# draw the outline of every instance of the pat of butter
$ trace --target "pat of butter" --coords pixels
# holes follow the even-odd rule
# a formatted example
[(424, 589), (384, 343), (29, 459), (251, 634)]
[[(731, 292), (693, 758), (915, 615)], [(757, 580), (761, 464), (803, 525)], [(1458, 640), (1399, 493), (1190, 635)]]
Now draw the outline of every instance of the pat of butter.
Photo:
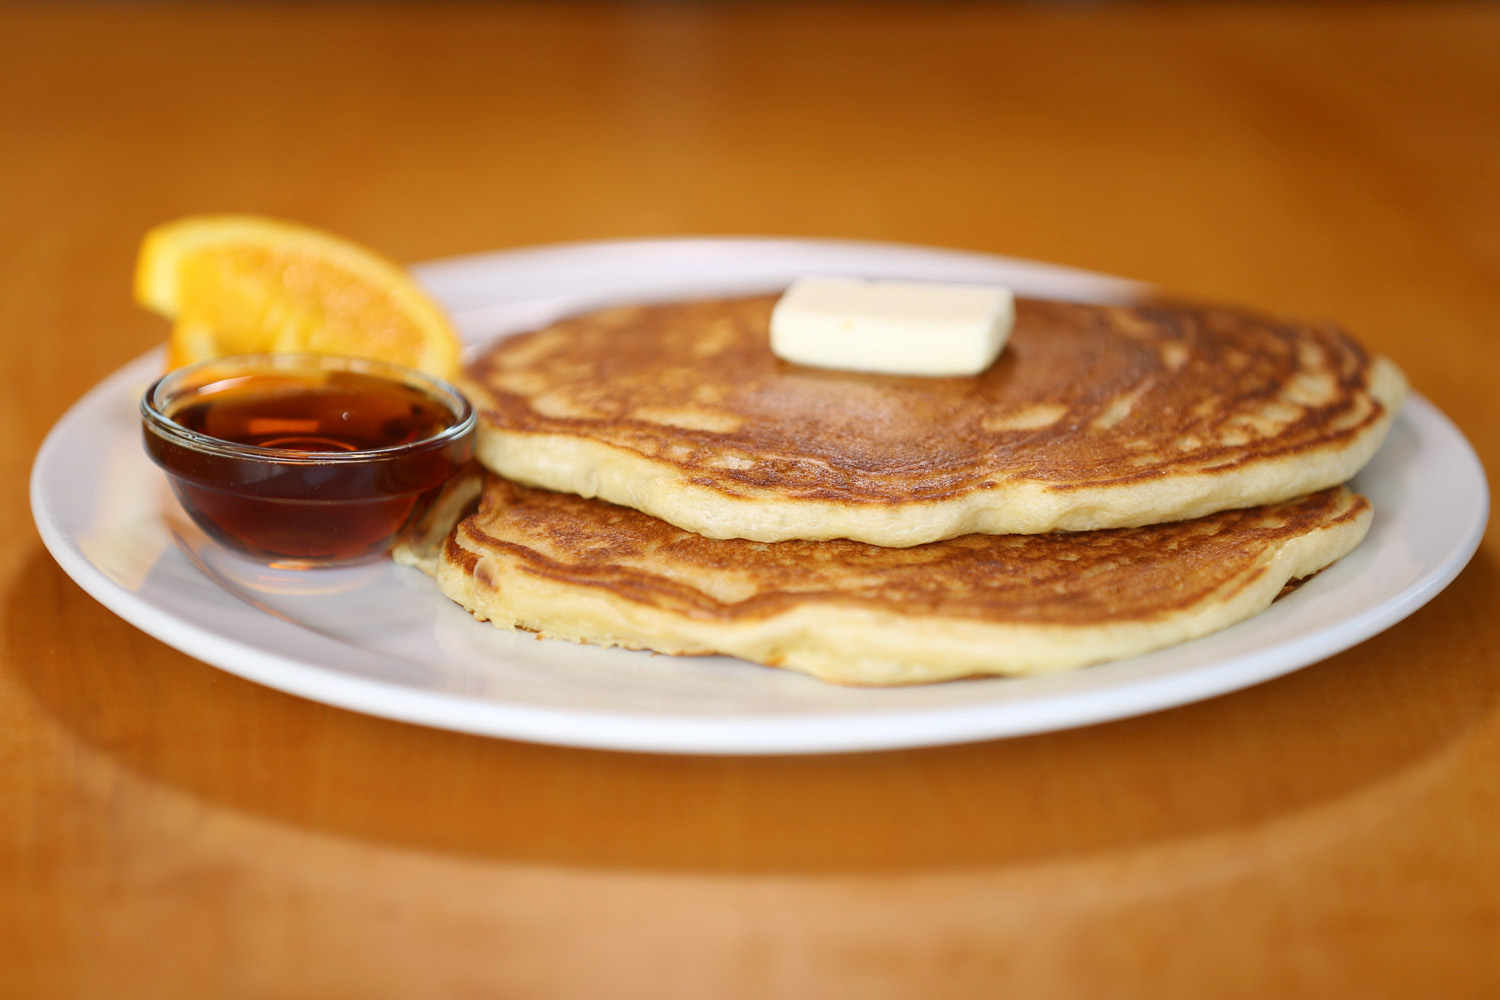
[(1009, 288), (962, 284), (808, 276), (795, 281), (774, 307), (770, 325), (771, 349), (778, 357), (798, 364), (878, 373), (935, 376), (975, 375), (990, 367), (1006, 342), (1014, 321), (1014, 296)]

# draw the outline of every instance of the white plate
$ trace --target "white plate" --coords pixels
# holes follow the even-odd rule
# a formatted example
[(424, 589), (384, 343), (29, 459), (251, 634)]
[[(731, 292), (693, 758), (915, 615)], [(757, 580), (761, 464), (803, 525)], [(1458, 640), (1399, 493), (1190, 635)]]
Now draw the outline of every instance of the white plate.
[[(184, 520), (140, 445), (137, 398), (161, 365), (155, 353), (132, 362), (89, 392), (56, 424), (37, 457), (30, 485), (34, 517), (45, 544), (66, 572), (105, 606), (149, 634), (203, 661), (268, 686), (343, 708), (442, 728), (562, 745), (662, 752), (739, 754), (853, 751), (954, 743), (1073, 727), (1188, 703), (1271, 679), (1352, 646), (1410, 615), (1452, 580), (1476, 550), (1488, 515), (1488, 488), (1476, 455), (1452, 424), (1420, 396), (1411, 398), (1383, 449), (1354, 484), (1375, 503), (1376, 521), (1364, 545), (1260, 616), (1215, 635), (1139, 658), (1045, 678), (976, 680), (900, 689), (847, 689), (727, 658), (677, 658), (543, 641), (480, 624), (438, 594), (421, 573), (385, 563), (305, 574), (270, 570), (220, 550)], [(604, 301), (774, 289), (803, 272), (830, 272), (1004, 282), (1028, 292), (1078, 298), (1129, 298), (1139, 285), (1050, 266), (936, 249), (803, 240), (703, 239), (568, 245), (437, 262), (418, 268), (419, 277), (449, 306), (470, 341), (523, 329)]]

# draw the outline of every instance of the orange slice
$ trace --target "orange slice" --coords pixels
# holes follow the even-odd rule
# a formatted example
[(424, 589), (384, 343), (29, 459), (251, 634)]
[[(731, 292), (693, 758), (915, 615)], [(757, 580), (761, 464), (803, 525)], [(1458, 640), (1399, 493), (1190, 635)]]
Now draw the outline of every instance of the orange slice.
[(148, 232), (141, 245), (135, 277), (136, 301), (173, 321), (168, 354), (169, 368), (228, 354), (274, 351), (301, 351), (375, 358), (415, 368), (446, 378), (456, 372), (461, 344), (442, 309), (397, 264), (364, 247), (313, 228), (254, 216), (199, 216), (168, 223)]

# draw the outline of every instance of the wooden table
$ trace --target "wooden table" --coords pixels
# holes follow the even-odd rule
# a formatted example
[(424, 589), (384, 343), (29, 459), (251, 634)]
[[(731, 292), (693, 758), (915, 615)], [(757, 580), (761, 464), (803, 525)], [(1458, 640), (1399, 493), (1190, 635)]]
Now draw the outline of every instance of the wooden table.
[(1500, 8), (1446, 3), (1047, 6), (865, 5), (18, 6), (0, 8), (0, 326), (7, 346), (0, 571), (0, 994), (9, 997), (1169, 997), (1500, 996), (1500, 539), (1494, 529), (1457, 583), (1395, 629), (1287, 678), (1191, 707), (1054, 735), (910, 752), (775, 759), (664, 757), (558, 749), (428, 730), (336, 710), (240, 681), (146, 637), (91, 600), (50, 560), (30, 523), (25, 477), (44, 432), (87, 387), (165, 336), (162, 322), (131, 305), (128, 279), (140, 233), (187, 212), (246, 210), (300, 219), (350, 235), (406, 260), (554, 241), (664, 234), (792, 234), (928, 243), (1047, 259), (1153, 281), (1178, 292), (1339, 319), (1404, 366), (1415, 386), (1457, 422), (1492, 469), (1500, 466)]

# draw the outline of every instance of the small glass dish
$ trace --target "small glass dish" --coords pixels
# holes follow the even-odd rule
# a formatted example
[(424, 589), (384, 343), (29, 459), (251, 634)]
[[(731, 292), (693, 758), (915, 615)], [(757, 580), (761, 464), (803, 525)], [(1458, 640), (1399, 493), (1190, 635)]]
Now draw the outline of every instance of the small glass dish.
[(168, 372), (145, 392), (141, 404), (145, 450), (165, 472), (183, 509), (206, 532), (220, 544), (283, 568), (347, 564), (382, 555), (407, 523), (418, 516), (442, 485), (472, 458), (475, 412), (455, 387), (440, 379), (395, 364), (338, 356), (288, 353), (224, 357)]

